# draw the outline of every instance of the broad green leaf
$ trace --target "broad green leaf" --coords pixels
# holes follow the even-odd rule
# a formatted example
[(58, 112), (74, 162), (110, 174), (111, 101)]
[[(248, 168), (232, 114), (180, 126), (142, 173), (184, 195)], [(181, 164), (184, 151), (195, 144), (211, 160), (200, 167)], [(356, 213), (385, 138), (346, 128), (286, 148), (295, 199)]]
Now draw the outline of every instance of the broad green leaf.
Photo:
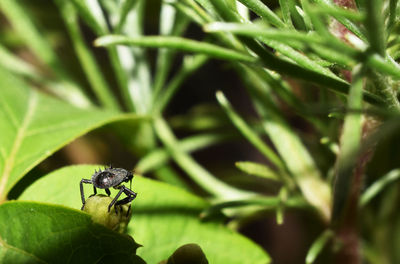
[[(136, 251), (139, 246), (133, 239), (125, 235), (119, 234), (92, 222), (90, 216), (84, 213), (69, 208), (41, 203), (15, 201), (17, 202), (8, 202), (0, 205), (0, 263), (12, 263), (132, 263), (145, 263), (142, 259), (136, 255)], [(12, 224), (9, 223), (12, 218)]]
[[(201, 247), (210, 263), (240, 263), (259, 264), (271, 262), (268, 255), (255, 244), (246, 238), (228, 229), (218, 222), (202, 222), (199, 218), (199, 214), (209, 205), (206, 201), (183, 190), (167, 184), (147, 179), (136, 175), (133, 180), (132, 189), (139, 194), (132, 204), (133, 215), (128, 227), (128, 233), (144, 246), (138, 250), (138, 255), (149, 263), (156, 263), (169, 257), (178, 247), (188, 243), (196, 243)], [(39, 179), (24, 192), (19, 199), (23, 199), (49, 202), (77, 208), (81, 207), (79, 188), (79, 183), (82, 178), (90, 178), (97, 166), (87, 165), (65, 167)], [(89, 184), (84, 185), (86, 197), (93, 193), (93, 187)], [(112, 190), (113, 197), (116, 190)]]
[(130, 118), (135, 118), (135, 116), (123, 115), (117, 112), (103, 111), (96, 109), (89, 109), (85, 110), (76, 108), (61, 101), (42, 94), (36, 90), (28, 88), (26, 84), (0, 68), (0, 129), (1, 133), (0, 142), (0, 201), (5, 199), (9, 190), (31, 169), (36, 165), (54, 152), (74, 139), (96, 128), (113, 121)]

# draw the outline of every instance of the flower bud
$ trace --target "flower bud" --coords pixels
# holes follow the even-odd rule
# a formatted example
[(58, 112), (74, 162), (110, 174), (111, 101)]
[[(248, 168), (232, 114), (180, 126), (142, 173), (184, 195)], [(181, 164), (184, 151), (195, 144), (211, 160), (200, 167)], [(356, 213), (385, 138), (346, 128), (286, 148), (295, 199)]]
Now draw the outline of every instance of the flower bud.
[(122, 233), (125, 231), (131, 217), (132, 212), (129, 208), (130, 204), (119, 205), (115, 207), (115, 205), (111, 207), (110, 211), (108, 213), (108, 205), (112, 202), (112, 198), (106, 195), (98, 194), (90, 197), (86, 200), (85, 205), (83, 209), (86, 213), (90, 214), (93, 222), (103, 225), (117, 232)]
[(195, 264), (208, 264), (208, 261), (204, 253), (200, 247), (199, 245), (192, 243), (190, 244), (186, 244), (180, 247), (168, 258), (167, 263), (168, 264), (184, 264), (188, 263)]

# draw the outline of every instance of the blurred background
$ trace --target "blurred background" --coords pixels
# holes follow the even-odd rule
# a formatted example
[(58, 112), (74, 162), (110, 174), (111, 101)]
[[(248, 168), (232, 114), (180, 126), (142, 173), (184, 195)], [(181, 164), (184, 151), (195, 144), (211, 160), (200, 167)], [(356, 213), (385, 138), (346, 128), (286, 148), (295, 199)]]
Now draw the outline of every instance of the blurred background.
[[(192, 154), (193, 158), (222, 180), (241, 189), (254, 191), (266, 195), (277, 195), (279, 185), (272, 181), (249, 175), (237, 169), (235, 165), (236, 161), (252, 161), (267, 165), (272, 164), (244, 139), (234, 126), (216, 101), (215, 94), (218, 90), (222, 91), (242, 117), (257, 131), (261, 131), (261, 126), (244, 84), (231, 63), (215, 59), (210, 59), (183, 81), (180, 88), (164, 110), (163, 115), (173, 129), (177, 138), (184, 138), (201, 133), (211, 132), (223, 135), (222, 139), (204, 148), (199, 149)], [(138, 127), (118, 124), (111, 124), (95, 130), (77, 139), (48, 158), (38, 166), (12, 190), (9, 199), (16, 198), (24, 188), (39, 177), (61, 167), (72, 164), (111, 164), (115, 167), (135, 169), (137, 164), (146, 153), (146, 149), (131, 147), (136, 144), (140, 144), (142, 138), (138, 135), (133, 138), (126, 137)], [(227, 224), (232, 226), (264, 248), (271, 256), (275, 263), (303, 263), (309, 248), (315, 239), (326, 227), (315, 211), (290, 209), (285, 212), (283, 224), (277, 225), (274, 210), (260, 210), (250, 216), (239, 219), (227, 219)], [(55, 2), (46, 0), (22, 0), (18, 3), (23, 6), (25, 14), (37, 27), (42, 37), (50, 43), (63, 67), (63, 71), (67, 72), (93, 102), (99, 103), (87, 79), (76, 54), (63, 19)], [(63, 96), (57, 95), (43, 83), (41, 77), (51, 81), (57, 78), (50, 64), (45, 64), (27, 46), (25, 41), (16, 31), (8, 16), (3, 13), (4, 8), (0, 13), (0, 45), (18, 58), (32, 66), (40, 78), (36, 79), (28, 75), (27, 79), (35, 88), (64, 100)], [(283, 101), (279, 101), (280, 112), (296, 133), (300, 134), (303, 142), (313, 155), (318, 168), (326, 178), (330, 174), (336, 157), (327, 147), (320, 143), (320, 134)], [(329, 106), (319, 104), (320, 90), (309, 84), (304, 92), (304, 82), (287, 79), (294, 93), (310, 107), (313, 115), (324, 123), (331, 139), (337, 141), (341, 126), (342, 118), (328, 118)], [(375, 156), (368, 168), (368, 176), (364, 185), (368, 185), (379, 177), (397, 166), (399, 159), (399, 138), (391, 134), (378, 146)], [(79, 19), (79, 25), (85, 41), (94, 55), (101, 72), (119, 103), (123, 105), (124, 99), (117, 87), (119, 82), (110, 67), (110, 59), (105, 49), (93, 47), (92, 43), (97, 37), (96, 33)], [(143, 8), (144, 35), (157, 35), (159, 31), (161, 1), (147, 0)], [(188, 190), (202, 196), (208, 196), (205, 192), (196, 186), (180, 167), (171, 161), (167, 164), (184, 182)], [(197, 40), (203, 40), (206, 36), (202, 29), (194, 23), (190, 23), (182, 36)], [(157, 70), (157, 49), (146, 49), (145, 52), (152, 74)], [(176, 53), (166, 83), (179, 71), (184, 57), (181, 53)], [(378, 198), (365, 213), (366, 230), (375, 225), (371, 215), (381, 204)], [(318, 259), (318, 263), (330, 263), (331, 252), (326, 249)], [(278, 7), (279, 1), (263, 1), (272, 10)], [(273, 148), (266, 134), (258, 133), (264, 142)], [(144, 173), (145, 177), (161, 179), (155, 172)], [(340, 98), (334, 100), (340, 107), (344, 106)], [(385, 219), (392, 219), (390, 215), (395, 213), (389, 210)], [(399, 201), (399, 195), (393, 195), (395, 204)], [(250, 13), (251, 19), (256, 14)]]

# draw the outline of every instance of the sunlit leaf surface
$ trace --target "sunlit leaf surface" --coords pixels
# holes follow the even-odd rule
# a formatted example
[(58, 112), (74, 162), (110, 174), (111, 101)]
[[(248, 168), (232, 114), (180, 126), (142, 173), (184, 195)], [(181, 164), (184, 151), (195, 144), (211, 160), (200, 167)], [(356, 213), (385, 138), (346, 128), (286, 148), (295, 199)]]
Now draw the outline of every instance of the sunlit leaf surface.
[[(221, 222), (202, 222), (199, 218), (199, 213), (209, 205), (206, 201), (179, 188), (163, 183), (147, 179), (136, 175), (133, 180), (132, 189), (139, 194), (132, 204), (133, 215), (128, 227), (128, 232), (139, 243), (144, 246), (138, 249), (138, 253), (147, 263), (156, 263), (167, 258), (179, 247), (187, 243), (197, 243), (204, 251), (210, 263), (245, 263), (254, 264), (269, 263), (269, 257), (260, 247), (246, 238), (224, 227)], [(100, 167), (91, 165), (82, 165), (63, 168), (43, 177), (28, 188), (19, 199), (26, 200), (44, 201), (80, 209), (81, 205), (79, 183), (82, 178), (90, 178), (95, 169)], [(94, 188), (89, 184), (85, 184), (85, 196), (92, 194)], [(114, 189), (111, 196), (116, 195)]]

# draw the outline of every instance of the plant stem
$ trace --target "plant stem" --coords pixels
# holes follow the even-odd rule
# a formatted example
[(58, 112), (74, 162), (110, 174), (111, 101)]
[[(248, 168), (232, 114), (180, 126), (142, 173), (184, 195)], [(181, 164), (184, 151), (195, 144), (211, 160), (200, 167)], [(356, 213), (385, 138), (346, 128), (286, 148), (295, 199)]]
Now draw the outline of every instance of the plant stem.
[[(350, 187), (350, 192), (346, 208), (344, 212), (343, 217), (338, 225), (336, 226), (335, 231), (336, 239), (340, 240), (341, 246), (340, 250), (335, 254), (335, 263), (362, 264), (362, 259), (360, 249), (358, 223), (360, 192), (363, 182), (364, 171), (365, 171), (367, 164), (371, 158), (375, 149), (374, 145), (360, 155), (356, 165), (353, 171), (352, 180)], [(376, 129), (376, 120), (368, 119), (363, 123), (362, 142), (365, 142)]]
[(160, 117), (155, 119), (154, 126), (157, 134), (159, 138), (163, 143), (165, 145), (171, 156), (175, 161), (188, 175), (188, 176), (206, 191), (219, 199), (236, 199), (253, 196), (255, 194), (253, 193), (237, 189), (219, 180), (201, 166), (193, 159), (179, 148), (177, 140), (165, 120)]
[(84, 41), (79, 27), (77, 13), (74, 8), (74, 6), (70, 3), (62, 1), (55, 1), (59, 6), (62, 15), (64, 19), (65, 24), (68, 31), (79, 60), (80, 60), (82, 67), (86, 74), (89, 82), (97, 98), (103, 106), (107, 108), (116, 110), (120, 110), (120, 108), (117, 101), (112, 93), (97, 64), (89, 49)]

